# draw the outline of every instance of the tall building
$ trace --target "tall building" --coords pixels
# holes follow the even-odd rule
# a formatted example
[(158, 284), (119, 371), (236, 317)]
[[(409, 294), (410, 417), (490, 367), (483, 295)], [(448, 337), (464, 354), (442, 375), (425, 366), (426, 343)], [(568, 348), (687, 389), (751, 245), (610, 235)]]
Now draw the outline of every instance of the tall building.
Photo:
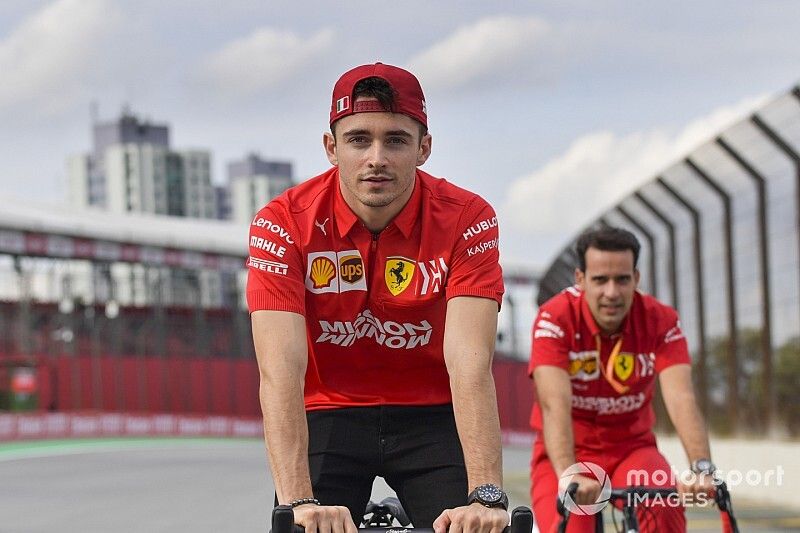
[(253, 217), (264, 205), (287, 189), (294, 185), (292, 174), (292, 164), (288, 162), (268, 161), (261, 158), (259, 154), (250, 153), (243, 160), (228, 163), (228, 173), (231, 217), (234, 221), (247, 224), (251, 222)]
[(173, 151), (170, 147), (168, 126), (140, 120), (125, 110), (120, 117), (111, 122), (93, 124), (93, 149), (91, 153), (72, 156), (68, 159), (69, 197), (71, 204), (77, 207), (96, 206), (118, 213), (135, 212), (202, 218), (216, 218), (214, 189), (211, 183), (210, 152), (205, 150), (193, 150)]
[[(176, 158), (182, 165), (182, 171), (176, 174), (182, 178), (180, 193), (174, 195), (177, 199), (181, 199), (183, 202), (181, 215), (196, 218), (216, 218), (216, 201), (214, 188), (211, 182), (211, 157), (210, 152), (203, 150), (182, 150), (175, 154)], [(171, 210), (169, 214), (174, 214)]]
[(214, 185), (214, 191), (216, 207), (216, 217), (221, 220), (232, 220), (232, 214), (230, 189), (225, 185)]

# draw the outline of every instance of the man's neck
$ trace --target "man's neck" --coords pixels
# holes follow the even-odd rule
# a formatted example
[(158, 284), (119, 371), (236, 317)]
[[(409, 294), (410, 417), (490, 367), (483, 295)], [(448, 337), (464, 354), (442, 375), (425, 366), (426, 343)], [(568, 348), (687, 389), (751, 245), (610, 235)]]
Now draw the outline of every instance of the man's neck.
[(399, 213), (406, 204), (395, 206), (395, 202), (387, 206), (379, 207), (370, 207), (360, 204), (355, 208), (351, 206), (355, 214), (368, 230), (375, 234), (379, 233), (388, 226), (391, 222)]

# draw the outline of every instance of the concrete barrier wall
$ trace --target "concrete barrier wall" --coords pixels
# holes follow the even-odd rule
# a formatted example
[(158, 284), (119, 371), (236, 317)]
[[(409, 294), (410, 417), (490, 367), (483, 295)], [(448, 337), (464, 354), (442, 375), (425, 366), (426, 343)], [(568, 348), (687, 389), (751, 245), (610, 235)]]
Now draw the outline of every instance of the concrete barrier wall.
[[(800, 510), (800, 442), (787, 442), (763, 440), (728, 439), (712, 439), (711, 443), (713, 460), (720, 470), (720, 474), (728, 484), (735, 507), (737, 502), (762, 504), (787, 507)], [(677, 437), (660, 436), (658, 440), (659, 448), (673, 466), (680, 472), (689, 467), (684, 451)]]

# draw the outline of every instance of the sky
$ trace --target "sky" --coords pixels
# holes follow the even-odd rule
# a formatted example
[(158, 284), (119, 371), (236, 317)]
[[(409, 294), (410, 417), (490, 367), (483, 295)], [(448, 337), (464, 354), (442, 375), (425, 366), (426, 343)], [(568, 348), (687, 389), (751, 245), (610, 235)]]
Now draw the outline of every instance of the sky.
[(792, 0), (631, 2), (627, 1), (434, 1), (374, 2), (199, 0), (1, 0), (0, 17), (0, 196), (62, 203), (66, 197), (66, 157), (90, 150), (90, 111), (94, 102), (101, 120), (114, 120), (126, 106), (140, 117), (170, 125), (173, 148), (204, 148), (212, 151), (215, 184), (226, 182), (225, 165), (254, 150), (266, 158), (292, 161), (298, 181), (328, 169), (321, 142), (326, 127), (332, 86), (340, 74), (356, 65), (380, 61), (409, 68), (419, 77), (425, 92), (434, 153), (422, 169), (482, 195), (495, 207), (500, 221), (502, 261), (543, 269), (578, 231), (621, 198), (727, 126), (800, 81), (800, 2)]

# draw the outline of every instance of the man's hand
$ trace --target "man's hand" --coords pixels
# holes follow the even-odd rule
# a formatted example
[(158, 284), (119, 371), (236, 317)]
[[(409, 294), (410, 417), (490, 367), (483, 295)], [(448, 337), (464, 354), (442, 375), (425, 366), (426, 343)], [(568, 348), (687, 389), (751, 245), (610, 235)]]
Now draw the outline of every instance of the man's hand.
[(307, 504), (294, 507), (294, 523), (305, 528), (306, 533), (357, 533), (357, 529), (354, 523), (347, 507), (339, 506), (323, 506), (312, 504)]
[(509, 525), (510, 517), (509, 512), (501, 508), (490, 508), (478, 503), (451, 509), (447, 509), (434, 521), (433, 526), (436, 533), (501, 533), (504, 528)]
[(589, 505), (597, 503), (602, 488), (600, 482), (596, 479), (576, 474), (567, 480), (562, 480), (562, 483), (570, 484), (571, 483), (578, 483), (578, 488), (573, 498), (574, 502), (579, 505)]
[(677, 489), (683, 503), (696, 503), (703, 504), (713, 499), (716, 488), (713, 474), (699, 473), (694, 476), (693, 483), (686, 483), (681, 479), (678, 480)]

